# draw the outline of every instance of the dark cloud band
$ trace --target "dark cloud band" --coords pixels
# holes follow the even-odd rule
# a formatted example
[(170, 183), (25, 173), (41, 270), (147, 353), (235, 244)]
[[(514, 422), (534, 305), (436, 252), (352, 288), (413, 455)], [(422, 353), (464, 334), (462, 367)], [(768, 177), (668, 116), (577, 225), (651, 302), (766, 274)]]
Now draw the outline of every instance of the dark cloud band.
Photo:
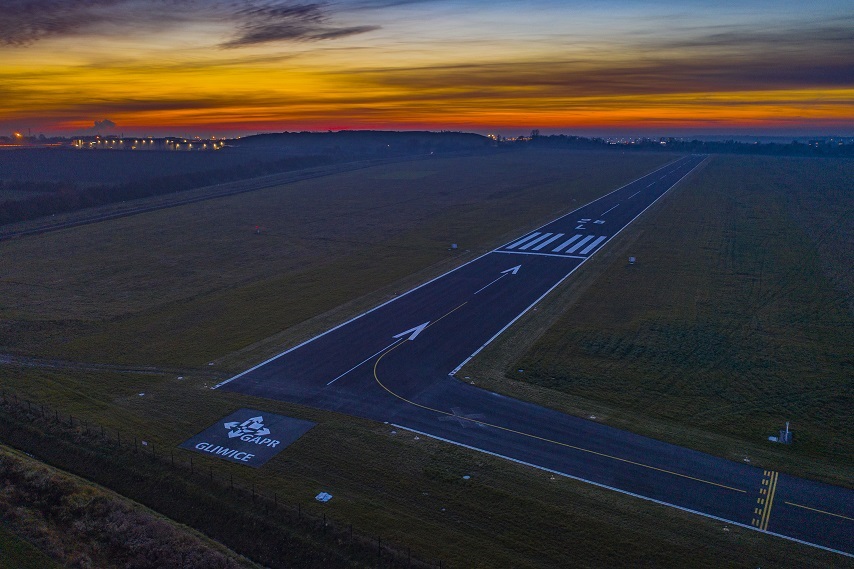
[(376, 30), (377, 26), (366, 25), (346, 26), (334, 24), (330, 6), (325, 3), (312, 2), (236, 0), (0, 0), (0, 45), (13, 46), (26, 46), (47, 38), (79, 35), (141, 29), (163, 29), (191, 22), (226, 22), (232, 25), (234, 30), (232, 37), (221, 43), (221, 47), (231, 48), (276, 42), (332, 40)]

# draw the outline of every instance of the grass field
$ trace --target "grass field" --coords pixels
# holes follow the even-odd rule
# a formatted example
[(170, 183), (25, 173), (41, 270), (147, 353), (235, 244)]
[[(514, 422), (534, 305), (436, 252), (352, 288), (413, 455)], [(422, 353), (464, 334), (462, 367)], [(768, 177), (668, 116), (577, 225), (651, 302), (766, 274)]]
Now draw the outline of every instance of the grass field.
[(50, 558), (28, 542), (18, 537), (0, 522), (0, 569), (57, 569), (61, 566), (53, 562)]
[[(352, 300), (371, 294), (368, 304), (420, 279), (419, 271), (440, 271), (562, 211), (571, 209), (671, 158), (664, 155), (597, 153), (534, 152), (404, 163), (346, 173), (0, 244), (0, 350), (91, 361), (200, 366), (270, 337)], [(459, 252), (449, 252), (450, 243), (459, 243)]]
[[(501, 340), (480, 362), (464, 371), (485, 386), (539, 401), (547, 405), (699, 449), (849, 486), (854, 485), (854, 397), (854, 315), (851, 284), (854, 253), (854, 162), (846, 160), (714, 157), (705, 169), (676, 190), (652, 214), (638, 220), (635, 229), (588, 264), (576, 283), (539, 312), (562, 315), (547, 331), (541, 330), (547, 315), (528, 321), (528, 338), (543, 334), (527, 352), (521, 329)], [(787, 420), (792, 422), (796, 442), (791, 448), (766, 442)], [(637, 256), (638, 264), (629, 267), (627, 255)]]
[[(294, 502), (310, 503), (320, 490), (336, 496), (321, 510), (364, 533), (411, 547), (421, 557), (444, 560), (446, 567), (585, 567), (624, 566), (843, 567), (844, 557), (656, 505), (437, 442), (397, 432), (384, 425), (282, 403), (208, 389), (215, 375), (242, 369), (293, 343), (647, 172), (670, 158), (664, 155), (536, 152), (391, 165), (44, 235), (0, 243), (0, 349), (47, 357), (188, 368), (183, 376), (2, 367), (4, 387), (78, 417), (170, 449), (238, 407), (253, 407), (318, 422), (318, 426), (258, 471), (195, 456), (199, 465)], [(505, 380), (503, 365), (493, 383), (505, 389), (523, 388), (529, 398), (553, 397), (552, 404), (577, 400), (575, 396), (523, 382)], [(586, 265), (568, 289), (574, 295), (609, 271), (608, 250)], [(504, 352), (496, 345), (477, 365), (495, 366)], [(667, 421), (663, 438), (671, 438), (686, 429), (675, 419)], [(697, 193), (686, 186), (662, 203), (678, 202)], [(509, 354), (526, 345), (511, 333), (504, 350)], [(631, 412), (597, 401), (614, 416), (631, 417)], [(635, 269), (646, 270), (652, 255), (634, 251), (643, 262)], [(706, 184), (705, 171), (690, 183)], [(457, 254), (447, 250), (452, 241), (461, 245)]]

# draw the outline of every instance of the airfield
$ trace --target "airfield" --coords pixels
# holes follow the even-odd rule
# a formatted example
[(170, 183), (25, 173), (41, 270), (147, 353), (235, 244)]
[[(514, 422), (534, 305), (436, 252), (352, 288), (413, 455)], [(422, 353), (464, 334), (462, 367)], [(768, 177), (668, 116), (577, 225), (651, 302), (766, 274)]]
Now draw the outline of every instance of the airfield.
[[(710, 385), (722, 398), (697, 400), (708, 411), (703, 418), (662, 421), (659, 409), (635, 411), (574, 396), (572, 383), (542, 389), (540, 379), (574, 379), (555, 366), (572, 365), (577, 353), (564, 348), (533, 359), (566, 335), (566, 322), (574, 313), (600, 314), (607, 335), (635, 297), (628, 317), (648, 309), (650, 293), (636, 284), (657, 283), (652, 310), (682, 295), (686, 272), (715, 276), (707, 297), (727, 315), (751, 310), (716, 297), (754, 274), (742, 264), (745, 240), (756, 237), (738, 225), (736, 247), (715, 239), (735, 222), (754, 224), (764, 249), (794, 251), (779, 267), (788, 280), (770, 296), (785, 318), (816, 328), (811, 312), (791, 314), (790, 289), (814, 300), (807, 308), (822, 316), (820, 332), (788, 350), (793, 354), (836, 353), (845, 312), (829, 317), (824, 283), (804, 260), (812, 253), (801, 233), (791, 234), (805, 249), (792, 250), (788, 236), (755, 222), (764, 197), (748, 194), (760, 179), (778, 183), (786, 167), (803, 173), (797, 183), (827, 184), (829, 203), (844, 198), (846, 163), (642, 153), (519, 152), (494, 156), (435, 158), (381, 165), (239, 193), (162, 206), (155, 200), (103, 221), (30, 234), (0, 242), (0, 295), (18, 303), (0, 303), (3, 387), (63, 412), (164, 449), (215, 478), (237, 482), (343, 524), (453, 567), (650, 565), (713, 565), (844, 566), (851, 561), (852, 502), (845, 440), (827, 436), (845, 419), (833, 407), (846, 398), (836, 368), (814, 359), (821, 392), (805, 382), (794, 391), (736, 404), (725, 381)], [(188, 438), (248, 407), (312, 426), (262, 467), (254, 469), (187, 450)], [(687, 209), (710, 210), (700, 239), (677, 237)], [(614, 360), (643, 390), (659, 372), (644, 372), (634, 354)], [(795, 445), (775, 445), (765, 440), (789, 416), (796, 422)], [(177, 496), (168, 516), (191, 526), (199, 507)], [(708, 383), (708, 372), (694, 359), (674, 358), (673, 368)], [(665, 409), (694, 392), (656, 388), (649, 391)], [(718, 415), (732, 430), (689, 439)], [(721, 255), (724, 272), (695, 265), (706, 250)], [(733, 169), (743, 190), (709, 190)], [(589, 390), (610, 394), (612, 378), (603, 372)], [(746, 373), (737, 380), (766, 394), (769, 387)], [(725, 413), (748, 411), (753, 421), (733, 422)], [(335, 496), (328, 504), (313, 504), (313, 496), (327, 491)], [(771, 338), (791, 338), (791, 331), (774, 327)], [(809, 172), (828, 172), (831, 163), (840, 173), (823, 179)], [(780, 281), (766, 264), (764, 285)], [(740, 360), (742, 351), (722, 350), (721, 357)], [(497, 376), (484, 372), (485, 365), (497, 365)], [(576, 363), (589, 374), (590, 358)], [(143, 504), (155, 494), (134, 494)], [(60, 466), (75, 472), (74, 459)], [(639, 250), (638, 266), (627, 262)]]
[(721, 459), (597, 424), (473, 387), (453, 376), (469, 359), (537, 303), (704, 160), (702, 156), (684, 157), (426, 284), (213, 387), (378, 420), (409, 431), (667, 505), (854, 556), (854, 495), (851, 491)]

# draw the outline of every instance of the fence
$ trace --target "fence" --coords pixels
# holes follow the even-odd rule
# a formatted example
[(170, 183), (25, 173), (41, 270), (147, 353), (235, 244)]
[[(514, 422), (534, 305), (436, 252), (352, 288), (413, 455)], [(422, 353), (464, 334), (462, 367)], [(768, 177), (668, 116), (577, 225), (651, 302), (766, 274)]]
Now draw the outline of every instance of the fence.
[[(204, 466), (190, 454), (159, 447), (134, 434), (129, 434), (62, 413), (58, 409), (24, 399), (0, 389), (0, 440), (58, 467), (98, 482), (188, 525), (195, 525), (161, 510), (152, 496), (141, 490), (128, 492), (133, 486), (133, 478), (141, 481), (147, 477), (177, 477), (168, 486), (178, 495), (168, 498), (179, 500), (183, 484), (215, 494), (217, 505), (212, 511), (223, 512), (218, 506), (226, 503), (234, 507), (235, 503), (244, 505), (243, 517), (254, 525), (267, 525), (257, 534), (280, 538), (282, 528), (293, 532), (287, 545), (265, 544), (268, 553), (262, 562), (277, 567), (299, 566), (288, 547), (302, 538), (301, 548), (316, 547), (319, 551), (310, 553), (323, 567), (335, 565), (327, 556), (331, 554), (345, 565), (391, 569), (445, 569), (442, 561), (429, 562), (413, 556), (410, 548), (382, 540), (382, 536), (371, 537), (347, 524), (332, 519), (325, 513), (313, 512), (300, 502), (289, 502), (276, 493), (264, 492), (253, 484), (248, 486), (235, 481), (233, 475), (216, 472), (212, 465)], [(240, 538), (233, 543), (219, 537), (213, 531), (212, 535), (236, 551), (256, 560), (256, 552), (240, 546)], [(86, 462), (75, 452), (73, 457), (58, 447), (68, 444), (88, 457)], [(281, 559), (282, 555), (290, 556), (289, 560)], [(183, 498), (192, 501), (193, 495)]]

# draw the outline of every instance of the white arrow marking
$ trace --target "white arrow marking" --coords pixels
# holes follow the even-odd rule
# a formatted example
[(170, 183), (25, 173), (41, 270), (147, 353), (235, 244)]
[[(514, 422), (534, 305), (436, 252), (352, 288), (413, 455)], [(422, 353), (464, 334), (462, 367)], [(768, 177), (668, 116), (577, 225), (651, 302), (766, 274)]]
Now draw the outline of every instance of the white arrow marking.
[(521, 268), (521, 264), (514, 267), (501, 271), (501, 276), (495, 279), (480, 289), (475, 292), (474, 295), (479, 293), (509, 274), (516, 275)]
[(414, 340), (428, 325), (430, 321), (429, 321), (417, 326), (393, 336), (393, 338), (397, 339), (407, 335), (411, 333), (411, 335), (406, 339), (410, 340)]
[(430, 322), (429, 321), (394, 336), (395, 341), (380, 350), (341, 374), (326, 384), (328, 386), (334, 383), (349, 373), (400, 342), (404, 340), (404, 336), (411, 333), (411, 335), (405, 339), (413, 340), (419, 333), (425, 329)]

